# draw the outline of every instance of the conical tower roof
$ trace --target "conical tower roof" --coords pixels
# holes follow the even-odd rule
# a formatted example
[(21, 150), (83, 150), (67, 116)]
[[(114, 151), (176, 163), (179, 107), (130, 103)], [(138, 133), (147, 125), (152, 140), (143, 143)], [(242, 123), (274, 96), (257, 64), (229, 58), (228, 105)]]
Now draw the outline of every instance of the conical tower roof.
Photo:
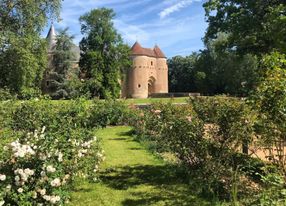
[(155, 53), (157, 58), (166, 58), (165, 54), (164, 54), (160, 48), (159, 49), (158, 45), (155, 45), (154, 50)]
[(55, 49), (56, 43), (56, 32), (53, 24), (52, 24), (49, 31), (47, 36), (46, 38), (48, 42), (48, 47), (49, 51), (53, 51), (54, 47)]
[(132, 47), (131, 50), (133, 55), (142, 55), (144, 53), (144, 49), (142, 47), (137, 40)]
[(139, 44), (140, 43), (136, 41), (134, 45), (133, 45), (131, 49), (132, 53), (132, 55), (140, 55), (152, 57), (156, 57), (156, 55), (153, 49), (148, 48), (144, 48)]

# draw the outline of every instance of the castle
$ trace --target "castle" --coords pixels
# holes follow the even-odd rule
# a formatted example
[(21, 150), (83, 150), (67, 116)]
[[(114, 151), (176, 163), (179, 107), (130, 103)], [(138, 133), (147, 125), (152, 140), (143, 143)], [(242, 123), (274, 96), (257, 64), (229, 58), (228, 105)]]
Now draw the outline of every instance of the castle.
[[(128, 69), (126, 74), (124, 80), (121, 81), (121, 98), (148, 98), (152, 94), (168, 93), (168, 73), (167, 58), (161, 50), (157, 45), (152, 49), (148, 48), (144, 48), (137, 42), (131, 47), (131, 55), (130, 57), (133, 63), (132, 67)], [(50, 80), (49, 75), (50, 71), (53, 70), (52, 65), (53, 54), (55, 49), (56, 43), (56, 32), (53, 25), (52, 25), (47, 36), (48, 46), (49, 64), (44, 76), (42, 87), (44, 92), (49, 93)], [(79, 47), (74, 46), (72, 49), (76, 57), (73, 64), (78, 67), (78, 63), (80, 58), (80, 52)]]
[(122, 98), (148, 98), (151, 94), (168, 93), (168, 70), (167, 59), (165, 55), (157, 45), (152, 49), (148, 48), (144, 48), (137, 42), (132, 46), (131, 53), (131, 59), (134, 65), (128, 71), (125, 79), (122, 83)]

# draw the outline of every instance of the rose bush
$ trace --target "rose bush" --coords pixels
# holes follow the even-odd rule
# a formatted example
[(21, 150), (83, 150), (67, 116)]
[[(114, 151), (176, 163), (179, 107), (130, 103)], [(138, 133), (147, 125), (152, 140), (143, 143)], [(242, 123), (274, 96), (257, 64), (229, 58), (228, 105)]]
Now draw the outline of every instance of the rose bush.
[[(168, 152), (176, 156), (177, 160), (185, 167), (191, 176), (198, 181), (202, 192), (210, 192), (215, 196), (219, 196), (222, 198), (230, 198), (234, 172), (241, 177), (246, 177), (251, 169), (259, 170), (245, 164), (245, 162), (250, 162), (251, 157), (241, 154), (243, 146), (247, 147), (247, 144), (251, 142), (254, 134), (253, 128), (255, 116), (243, 101), (217, 97), (212, 98), (193, 100), (192, 104), (186, 105), (156, 104), (152, 105), (143, 112), (135, 110), (137, 114), (136, 119), (132, 121), (137, 137), (141, 141), (147, 141), (152, 145), (152, 149), (159, 153)], [(239, 191), (243, 191), (244, 183), (239, 182), (241, 187)], [(261, 167), (264, 165), (256, 163), (257, 166)]]
[(80, 175), (92, 179), (96, 178), (97, 171), (99, 167), (100, 163), (103, 159), (103, 154), (95, 137), (87, 136), (83, 139), (79, 138), (75, 135), (70, 135), (67, 141), (63, 141), (63, 139), (45, 134), (45, 126), (41, 132), (36, 131), (20, 138), (6, 145), (4, 149), (6, 156), (5, 160), (0, 163), (0, 201), (8, 205), (33, 205), (37, 204), (48, 205), (62, 205), (68, 198), (68, 191), (75, 176)]
[[(16, 102), (4, 102), (0, 104), (0, 112), (3, 116), (0, 117), (0, 136), (1, 140), (0, 147), (0, 203), (7, 205), (63, 205), (69, 198), (69, 193), (71, 190), (73, 181), (77, 175), (83, 178), (87, 178), (93, 181), (97, 180), (97, 173), (100, 166), (100, 162), (104, 160), (104, 155), (100, 145), (100, 140), (93, 137), (94, 129), (106, 126), (120, 119), (123, 115), (120, 111), (124, 110), (123, 103), (116, 103), (112, 104), (86, 101), (83, 100), (71, 101), (32, 100), (34, 101)], [(93, 115), (100, 113), (101, 109), (104, 114), (111, 113), (103, 122), (100, 115)], [(99, 110), (96, 106), (101, 105)]]

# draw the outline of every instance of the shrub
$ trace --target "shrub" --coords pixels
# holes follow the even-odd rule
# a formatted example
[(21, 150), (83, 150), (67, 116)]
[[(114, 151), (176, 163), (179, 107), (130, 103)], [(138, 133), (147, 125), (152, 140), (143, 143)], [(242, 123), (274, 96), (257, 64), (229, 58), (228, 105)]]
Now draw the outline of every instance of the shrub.
[(104, 127), (108, 125), (115, 125), (124, 124), (125, 120), (126, 120), (129, 113), (128, 108), (123, 102), (114, 100), (102, 101), (98, 100), (94, 100), (90, 108), (90, 111), (88, 115), (88, 120), (87, 120), (91, 127), (97, 126)]
[(3, 88), (5, 89), (0, 89), (0, 101), (9, 100), (14, 100), (16, 97), (11, 93), (9, 89)]
[(258, 195), (256, 195), (246, 202), (247, 205), (260, 206), (260, 205), (267, 206), (282, 206), (286, 205), (286, 190), (284, 176), (278, 168), (274, 166), (269, 165), (262, 168), (262, 173), (259, 173), (261, 181), (262, 181), (263, 189)]
[(286, 130), (286, 89), (285, 91), (286, 83), (286, 56), (278, 53), (274, 53), (269, 55), (264, 58), (263, 63), (267, 69), (264, 74), (262, 79), (256, 90), (251, 97), (250, 102), (254, 110), (258, 111), (259, 117), (257, 123), (257, 132), (260, 136), (260, 143), (266, 147), (269, 151), (269, 159), (274, 163), (279, 165), (281, 170), (286, 174), (286, 155), (285, 146), (286, 138), (285, 134)]
[(247, 105), (245, 101), (234, 98), (228, 98), (223, 96), (214, 97), (202, 98), (199, 97), (190, 99), (190, 102), (196, 112), (197, 112), (199, 117), (204, 121), (204, 124), (209, 126), (208, 132), (212, 139), (216, 140), (217, 144), (222, 146), (225, 148), (231, 148), (235, 151), (240, 150), (242, 145), (244, 146), (244, 152), (247, 153), (247, 145), (251, 143), (255, 135), (254, 126), (256, 122), (257, 116), (256, 112), (252, 111), (251, 107)]
[(237, 155), (241, 150), (243, 144), (246, 145), (251, 142), (254, 134), (253, 127), (256, 116), (244, 102), (233, 98), (228, 99), (224, 97), (216, 97), (208, 99), (192, 99), (192, 104), (182, 106), (167, 104), (155, 104), (139, 115), (133, 125), (140, 137), (144, 141), (148, 140), (157, 152), (172, 152), (182, 164), (187, 167), (191, 175), (195, 174), (194, 177), (202, 186), (201, 190), (210, 192), (215, 196), (219, 196), (222, 198), (230, 198), (231, 183), (233, 182), (233, 176), (236, 170), (239, 176), (245, 176), (249, 172), (248, 168), (244, 168), (243, 162), (247, 161), (250, 157), (246, 155), (237, 162)]
[[(80, 173), (94, 177), (97, 169), (102, 158), (98, 145), (95, 139), (90, 136), (86, 136), (83, 138), (79, 138), (78, 133), (72, 134), (68, 137), (62, 136), (55, 136), (45, 135), (45, 126), (41, 132), (36, 131), (20, 138), (5, 146), (5, 150), (6, 156), (5, 161), (0, 163), (0, 201), (8, 205), (34, 205), (38, 204), (49, 205), (62, 205), (68, 197), (67, 194), (71, 182), (75, 175)], [(90, 167), (87, 173), (85, 166), (89, 167), (92, 165), (94, 172), (90, 172)]]
[(28, 100), (36, 98), (40, 98), (42, 95), (42, 91), (41, 93), (40, 89), (36, 88), (23, 88), (20, 93), (19, 92), (18, 98), (24, 100)]
[[(81, 100), (73, 101), (64, 101), (58, 102), (43, 100), (35, 100), (11, 104), (13, 109), (8, 112), (0, 111), (5, 115), (4, 122), (8, 116), (9, 121), (1, 123), (0, 138), (5, 141), (1, 142), (0, 146), (5, 146), (6, 150), (0, 150), (0, 174), (3, 181), (0, 181), (0, 202), (5, 200), (5, 204), (16, 205), (35, 205), (39, 204), (48, 205), (55, 204), (61, 206), (68, 197), (68, 193), (75, 175), (80, 175), (91, 179), (96, 178), (98, 167), (103, 158), (103, 154), (98, 141), (95, 141), (92, 134), (92, 129), (86, 118), (90, 112), (89, 108), (91, 107), (89, 103)], [(46, 127), (46, 130), (40, 133), (34, 129)], [(8, 108), (6, 104), (0, 104), (3, 109)], [(93, 127), (99, 127), (99, 125), (93, 124)], [(56, 171), (49, 173), (47, 170)]]

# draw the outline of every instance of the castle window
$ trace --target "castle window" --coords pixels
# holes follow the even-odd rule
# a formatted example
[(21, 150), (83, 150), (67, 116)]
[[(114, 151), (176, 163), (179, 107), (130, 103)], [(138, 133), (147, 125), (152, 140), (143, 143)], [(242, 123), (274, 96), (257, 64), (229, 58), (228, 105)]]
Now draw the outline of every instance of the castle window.
[(50, 84), (50, 82), (48, 80), (46, 83), (46, 86), (49, 86)]
[(138, 67), (141, 68), (141, 66)]
[(151, 66), (153, 66), (153, 61), (151, 61)]
[(138, 84), (138, 88), (141, 88), (141, 84)]

